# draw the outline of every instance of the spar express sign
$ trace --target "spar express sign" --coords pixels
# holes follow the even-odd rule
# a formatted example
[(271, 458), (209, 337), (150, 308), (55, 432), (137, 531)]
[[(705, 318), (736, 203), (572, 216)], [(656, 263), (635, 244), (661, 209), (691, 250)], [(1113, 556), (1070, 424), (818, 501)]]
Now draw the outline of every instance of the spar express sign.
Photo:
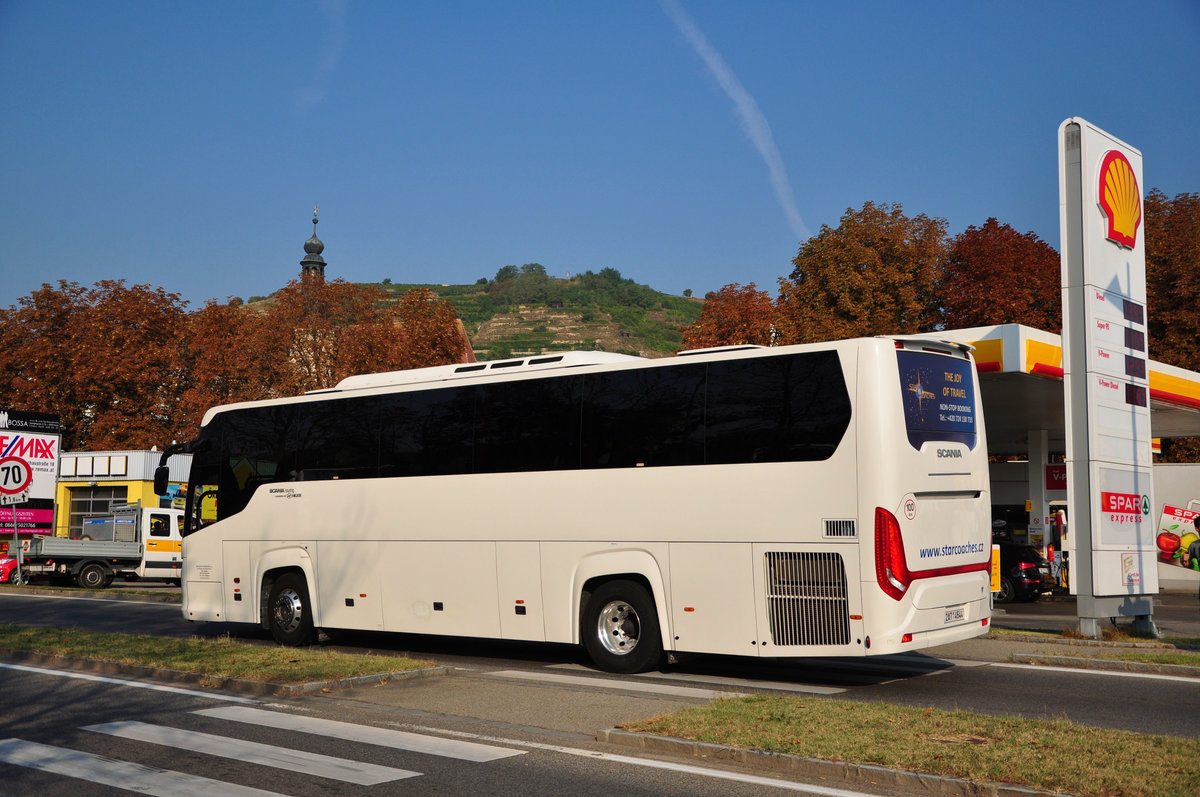
[(1148, 495), (1114, 492), (1101, 492), (1101, 510), (1106, 521), (1120, 524), (1129, 523), (1140, 524), (1149, 516), (1151, 503)]

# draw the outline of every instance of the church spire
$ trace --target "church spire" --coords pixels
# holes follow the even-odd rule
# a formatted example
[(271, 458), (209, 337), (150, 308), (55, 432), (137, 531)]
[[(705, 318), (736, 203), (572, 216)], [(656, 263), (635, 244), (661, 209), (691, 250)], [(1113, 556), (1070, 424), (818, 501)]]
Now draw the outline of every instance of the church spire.
[(316, 236), (317, 215), (319, 206), (314, 206), (313, 217), (313, 234), (304, 244), (305, 256), (300, 262), (302, 269), (301, 276), (302, 280), (314, 279), (319, 282), (323, 282), (326, 263), (321, 256), (325, 244)]

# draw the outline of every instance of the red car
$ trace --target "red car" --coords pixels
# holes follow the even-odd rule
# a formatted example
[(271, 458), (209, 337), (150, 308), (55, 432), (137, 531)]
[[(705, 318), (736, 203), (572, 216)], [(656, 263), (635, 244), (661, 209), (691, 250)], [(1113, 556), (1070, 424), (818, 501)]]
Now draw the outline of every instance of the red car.
[(13, 584), (20, 583), (16, 580), (17, 570), (17, 560), (14, 558), (0, 558), (0, 583), (8, 583)]

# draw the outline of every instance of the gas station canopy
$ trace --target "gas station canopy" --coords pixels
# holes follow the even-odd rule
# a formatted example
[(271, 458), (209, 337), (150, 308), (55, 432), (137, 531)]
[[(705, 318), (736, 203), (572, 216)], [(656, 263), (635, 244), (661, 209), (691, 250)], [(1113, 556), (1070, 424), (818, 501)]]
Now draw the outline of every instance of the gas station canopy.
[[(932, 332), (924, 337), (946, 339), (972, 345), (979, 373), (989, 453), (993, 455), (1025, 455), (1029, 450), (1030, 430), (1047, 430), (1050, 451), (1065, 451), (1065, 426), (1062, 336), (1017, 324)], [(1200, 373), (1151, 360), (1149, 364), (1151, 431), (1155, 438), (1200, 436)]]

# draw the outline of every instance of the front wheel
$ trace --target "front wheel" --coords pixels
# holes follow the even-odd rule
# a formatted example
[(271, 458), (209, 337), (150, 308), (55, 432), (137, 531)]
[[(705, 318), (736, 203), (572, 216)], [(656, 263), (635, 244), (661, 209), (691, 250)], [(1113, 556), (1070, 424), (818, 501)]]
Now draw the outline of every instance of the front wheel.
[(619, 580), (604, 583), (592, 594), (584, 607), (581, 626), (584, 646), (589, 655), (600, 669), (616, 673), (634, 673), (652, 669), (661, 661), (663, 650), (656, 608), (650, 593), (641, 585), (631, 581)]
[(278, 578), (272, 586), (267, 603), (268, 623), (273, 639), (279, 644), (289, 646), (302, 646), (310, 644), (316, 639), (306, 582), (303, 576), (295, 573), (286, 573)]

